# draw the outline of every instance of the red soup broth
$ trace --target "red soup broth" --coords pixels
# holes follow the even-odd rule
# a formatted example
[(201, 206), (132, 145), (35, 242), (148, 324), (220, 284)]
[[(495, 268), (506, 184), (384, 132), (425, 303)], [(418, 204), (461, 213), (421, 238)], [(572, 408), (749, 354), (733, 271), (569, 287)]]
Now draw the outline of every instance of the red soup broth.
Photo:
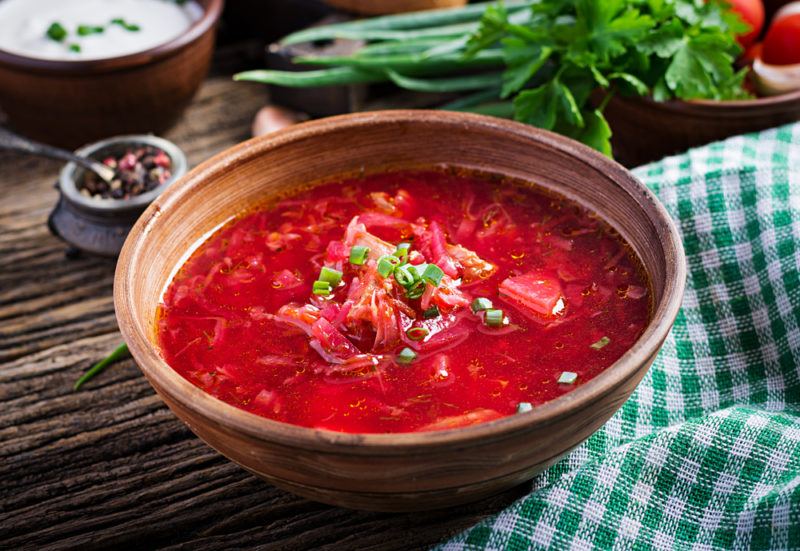
[(450, 169), (385, 173), (321, 185), (239, 216), (202, 243), (169, 283), (159, 310), (158, 337), (165, 361), (187, 380), (225, 402), (264, 417), (296, 425), (355, 433), (409, 432), (453, 428), (523, 413), (590, 381), (627, 351), (643, 332), (651, 314), (651, 291), (640, 261), (616, 231), (596, 215), (573, 202), (536, 187), (498, 177)]

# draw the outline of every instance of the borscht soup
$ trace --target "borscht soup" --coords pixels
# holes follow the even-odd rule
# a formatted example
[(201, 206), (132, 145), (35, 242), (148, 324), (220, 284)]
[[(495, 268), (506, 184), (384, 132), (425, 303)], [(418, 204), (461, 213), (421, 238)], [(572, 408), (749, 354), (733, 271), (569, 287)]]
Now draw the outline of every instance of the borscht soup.
[(244, 212), (208, 237), (174, 275), (159, 305), (157, 332), (162, 355), (172, 368), (197, 387), (230, 404), (263, 417), (302, 426), (352, 433), (382, 433), (444, 430), (525, 413), (586, 383), (620, 358), (642, 334), (650, 318), (652, 301), (648, 280), (639, 258), (610, 225), (582, 206), (542, 188), (503, 177), (451, 168), (383, 173), (326, 183)]

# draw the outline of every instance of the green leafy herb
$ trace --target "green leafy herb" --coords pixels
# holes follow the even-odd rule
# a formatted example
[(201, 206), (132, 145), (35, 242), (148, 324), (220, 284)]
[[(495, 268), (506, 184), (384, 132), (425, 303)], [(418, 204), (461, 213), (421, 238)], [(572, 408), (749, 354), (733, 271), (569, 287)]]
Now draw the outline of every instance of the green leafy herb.
[(53, 22), (48, 28), (46, 32), (46, 36), (50, 39), (57, 42), (63, 42), (68, 34), (65, 28), (58, 22)]
[(333, 57), (307, 56), (294, 61), (328, 67), (322, 70), (305, 72), (251, 71), (237, 75), (235, 79), (298, 87), (388, 81), (407, 89), (425, 92), (473, 91), (469, 95), (448, 104), (445, 108), (508, 117), (572, 137), (610, 156), (612, 131), (603, 113), (612, 95), (652, 96), (655, 101), (704, 99), (729, 100), (749, 97), (742, 85), (747, 69), (736, 71), (733, 63), (741, 51), (734, 37), (747, 28), (724, 0), (511, 0), (501, 4), (474, 4), (463, 8), (397, 15), (316, 27), (285, 37), (284, 44), (324, 39), (343, 38), (366, 40), (368, 45), (350, 55)]
[(105, 358), (94, 365), (87, 371), (74, 383), (73, 390), (77, 391), (84, 384), (111, 364), (129, 355), (128, 345), (124, 343), (120, 345)]
[(607, 336), (603, 336), (597, 341), (590, 345), (590, 349), (591, 348), (595, 350), (599, 350), (603, 348), (608, 345), (611, 341)]
[(68, 47), (69, 51), (77, 53), (81, 52), (81, 47), (79, 44), (75, 43), (71, 43)]

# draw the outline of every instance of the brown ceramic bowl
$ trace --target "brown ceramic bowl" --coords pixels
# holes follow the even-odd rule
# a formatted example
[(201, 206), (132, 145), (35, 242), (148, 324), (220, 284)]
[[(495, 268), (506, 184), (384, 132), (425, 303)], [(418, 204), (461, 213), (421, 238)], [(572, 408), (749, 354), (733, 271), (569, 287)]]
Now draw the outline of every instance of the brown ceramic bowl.
[[(317, 501), (353, 508), (387, 511), (406, 511), (439, 508), (480, 499), (528, 480), (589, 437), (624, 403), (648, 369), (674, 322), (684, 290), (686, 267), (684, 253), (674, 225), (656, 198), (624, 168), (593, 150), (561, 136), (513, 122), (470, 114), (436, 111), (383, 111), (340, 116), (297, 125), (244, 143), (213, 157), (166, 190), (143, 214), (125, 242), (118, 264), (114, 289), (117, 316), (121, 331), (142, 371), (167, 405), (203, 440), (230, 459), (277, 486)], [(348, 434), (284, 424), (240, 410), (209, 395), (173, 371), (161, 357), (156, 339), (156, 308), (171, 275), (204, 236), (244, 208), (308, 184), (359, 173), (445, 164), (476, 169), (531, 181), (572, 198), (602, 214), (636, 249), (651, 279), (654, 299), (653, 319), (633, 348), (604, 372), (568, 394), (526, 413), (464, 428), (435, 432), (390, 434)]]
[(198, 0), (204, 11), (204, 15), (184, 33), (173, 40), (151, 49), (128, 55), (104, 59), (67, 61), (31, 58), (0, 50), (0, 108), (7, 116), (9, 124), (21, 133), (37, 140), (70, 148), (113, 135), (129, 133), (159, 133), (170, 127), (178, 118), (207, 74), (213, 51), (216, 24), (221, 14), (224, 0)]
[(731, 101), (713, 101), (709, 100), (656, 102), (648, 98), (628, 98), (616, 97), (609, 102), (605, 113), (613, 130), (612, 140), (616, 157), (627, 166), (634, 166), (659, 159), (667, 155), (683, 152), (690, 148), (737, 135), (766, 129), (800, 120), (800, 90), (786, 94), (749, 100)]

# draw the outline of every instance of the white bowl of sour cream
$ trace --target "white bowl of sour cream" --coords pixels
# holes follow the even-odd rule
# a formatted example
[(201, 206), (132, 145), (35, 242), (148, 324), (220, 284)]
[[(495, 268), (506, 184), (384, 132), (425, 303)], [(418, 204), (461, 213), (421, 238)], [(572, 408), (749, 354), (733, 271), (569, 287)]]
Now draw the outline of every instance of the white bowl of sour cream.
[(73, 146), (116, 134), (159, 132), (171, 125), (189, 101), (207, 73), (213, 51), (215, 26), (222, 11), (223, 0), (0, 0), (0, 107), (8, 116), (9, 124), (28, 136), (50, 143)]
[(156, 0), (0, 0), (0, 49), (24, 56), (54, 60), (81, 60), (110, 58), (137, 53), (166, 43), (178, 37), (202, 17), (203, 9), (196, 1)]

